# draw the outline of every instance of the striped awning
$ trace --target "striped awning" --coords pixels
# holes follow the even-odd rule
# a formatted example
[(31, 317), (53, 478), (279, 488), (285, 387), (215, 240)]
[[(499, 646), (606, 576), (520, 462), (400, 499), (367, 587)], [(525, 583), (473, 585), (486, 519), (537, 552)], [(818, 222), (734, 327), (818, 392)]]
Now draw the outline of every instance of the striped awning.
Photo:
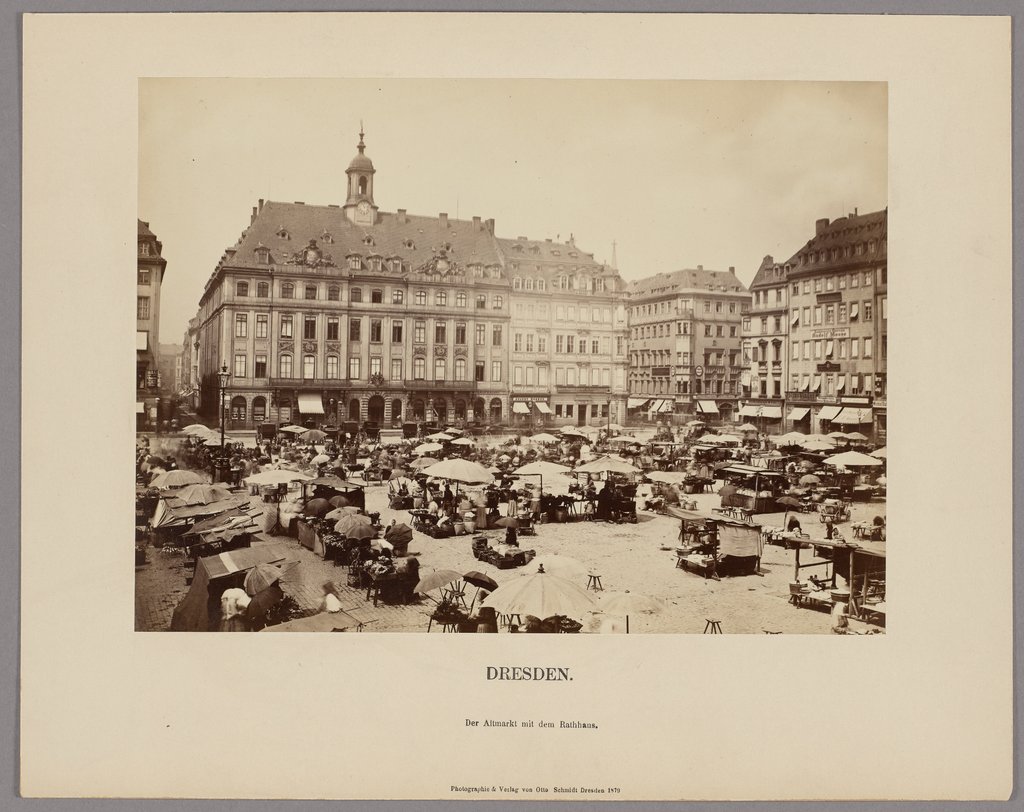
[(644, 406), (651, 400), (647, 398), (633, 397), (627, 398), (627, 408), (631, 409), (640, 408)]
[(833, 423), (845, 425), (857, 425), (871, 423), (873, 422), (873, 412), (871, 408), (866, 408), (846, 407), (835, 417), (831, 419)]
[(664, 400), (660, 405), (658, 411), (663, 412), (670, 412), (674, 411), (674, 401), (669, 399), (670, 400)]
[(527, 403), (521, 401), (517, 401), (512, 404), (512, 411), (517, 414), (529, 414), (530, 411)]
[(543, 414), (552, 414), (552, 410), (546, 401), (535, 401), (534, 405), (539, 412)]
[(301, 414), (324, 414), (324, 411), (320, 394), (310, 393), (299, 393), (298, 398), (298, 407)]
[(837, 415), (842, 411), (842, 407), (838, 406), (825, 406), (818, 412), (817, 419), (824, 421), (834, 421)]
[(705, 414), (719, 414), (719, 410), (715, 401), (703, 400), (698, 400), (697, 404), (699, 411)]
[(797, 422), (804, 419), (810, 411), (810, 409), (805, 407), (794, 407), (788, 415), (787, 419)]

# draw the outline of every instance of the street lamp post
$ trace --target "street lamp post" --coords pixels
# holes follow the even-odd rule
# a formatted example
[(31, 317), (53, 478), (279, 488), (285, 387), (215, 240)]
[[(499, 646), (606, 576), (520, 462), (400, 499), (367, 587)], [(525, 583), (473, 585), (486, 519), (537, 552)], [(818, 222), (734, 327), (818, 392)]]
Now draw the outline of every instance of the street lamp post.
[(225, 450), (225, 407), (224, 400), (226, 389), (230, 375), (225, 362), (222, 363), (222, 368), (218, 373), (220, 393), (220, 456), (218, 465), (223, 468), (224, 464)]

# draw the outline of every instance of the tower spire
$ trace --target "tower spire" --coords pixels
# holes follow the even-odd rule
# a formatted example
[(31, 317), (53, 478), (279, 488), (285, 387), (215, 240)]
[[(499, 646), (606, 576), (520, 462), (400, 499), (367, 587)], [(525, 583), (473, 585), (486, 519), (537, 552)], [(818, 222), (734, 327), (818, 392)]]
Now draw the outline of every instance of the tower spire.
[(360, 138), (359, 142), (357, 146), (359, 154), (363, 154), (365, 149), (364, 136), (364, 131), (363, 122), (364, 121), (360, 120), (360, 130), (359, 134)]
[(617, 270), (617, 242), (613, 240), (612, 246), (612, 250), (611, 267)]

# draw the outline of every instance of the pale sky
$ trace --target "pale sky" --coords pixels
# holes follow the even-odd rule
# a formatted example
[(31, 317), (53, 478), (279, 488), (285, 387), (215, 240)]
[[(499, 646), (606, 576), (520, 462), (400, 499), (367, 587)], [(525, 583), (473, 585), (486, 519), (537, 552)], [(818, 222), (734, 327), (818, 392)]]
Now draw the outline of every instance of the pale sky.
[(498, 237), (569, 238), (600, 260), (609, 261), (615, 240), (619, 269), (626, 280), (698, 265), (721, 271), (735, 265), (737, 276), (748, 285), (765, 254), (787, 259), (813, 235), (815, 219), (877, 210), (887, 205), (887, 91), (882, 83), (534, 80), (345, 80), (149, 79), (140, 81), (140, 214), (162, 242), (169, 269), (162, 291), (161, 343), (179, 343), (217, 260), (245, 228), (258, 199), (344, 204), (347, 165), (356, 152), (360, 119), (365, 123), (367, 153), (375, 165), (374, 200), (384, 212), (404, 208), (411, 214), (495, 218)]

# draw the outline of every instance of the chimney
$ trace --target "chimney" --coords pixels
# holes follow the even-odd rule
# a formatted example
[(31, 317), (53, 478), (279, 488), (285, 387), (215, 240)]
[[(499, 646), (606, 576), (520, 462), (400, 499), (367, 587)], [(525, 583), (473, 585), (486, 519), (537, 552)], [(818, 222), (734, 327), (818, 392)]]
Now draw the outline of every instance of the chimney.
[(258, 200), (258, 209), (261, 211), (264, 205), (264, 198), (263, 200), (262, 198)]
[(484, 224), (488, 232), (493, 236), (495, 232), (495, 221), (492, 217), (484, 222)]
[(397, 210), (397, 218), (399, 223), (407, 223), (408, 221), (406, 214), (407, 210), (401, 208)]
[(728, 269), (730, 273), (735, 273), (735, 266), (729, 266), (729, 269)]
[(442, 230), (447, 230), (449, 225), (448, 222), (448, 214), (443, 212), (439, 214), (439, 223)]
[(250, 224), (253, 224), (257, 216), (258, 211), (257, 207), (252, 207), (252, 212)]
[(473, 216), (472, 221), (474, 229), (475, 230), (479, 231), (481, 227), (481, 218), (478, 216)]
[(699, 271), (703, 271), (704, 270), (703, 265), (698, 264), (697, 266), (697, 270)]
[(828, 227), (830, 223), (829, 218), (817, 219), (815, 227), (816, 231), (816, 236), (818, 236), (825, 232)]

